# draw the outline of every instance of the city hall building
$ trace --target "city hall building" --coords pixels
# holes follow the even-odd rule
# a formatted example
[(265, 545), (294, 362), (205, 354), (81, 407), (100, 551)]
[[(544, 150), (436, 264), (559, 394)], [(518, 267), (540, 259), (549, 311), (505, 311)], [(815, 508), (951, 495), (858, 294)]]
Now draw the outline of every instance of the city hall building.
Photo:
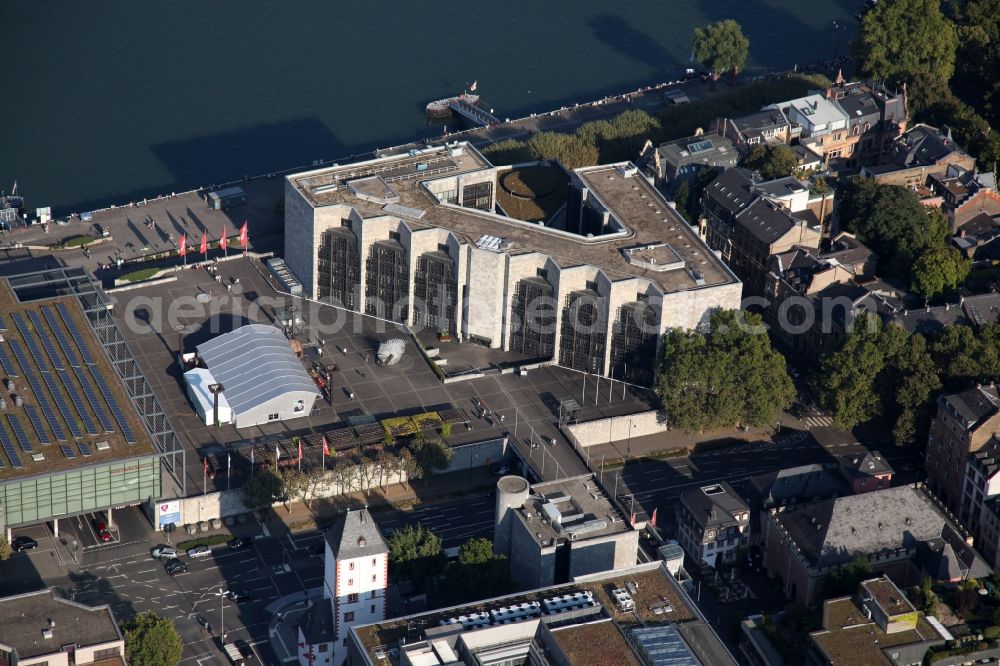
[(290, 175), (285, 181), (285, 260), (309, 297), (401, 323), (579, 370), (644, 384), (651, 383), (658, 338), (667, 329), (703, 326), (714, 309), (740, 307), (741, 283), (632, 164), (622, 163), (568, 170), (553, 162), (496, 168), (469, 143), (456, 143)]

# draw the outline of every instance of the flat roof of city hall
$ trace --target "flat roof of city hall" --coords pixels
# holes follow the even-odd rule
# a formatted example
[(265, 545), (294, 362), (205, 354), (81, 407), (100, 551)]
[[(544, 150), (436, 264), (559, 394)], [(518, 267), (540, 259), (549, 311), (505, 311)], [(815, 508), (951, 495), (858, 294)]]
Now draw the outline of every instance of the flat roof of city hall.
[[(738, 279), (704, 244), (693, 229), (631, 163), (623, 163), (581, 168), (574, 172), (626, 231), (589, 238), (509, 217), (439, 202), (423, 183), (494, 168), (472, 145), (464, 143), (405, 154), (385, 156), (365, 162), (330, 167), (291, 175), (286, 178), (311, 206), (351, 205), (365, 218), (390, 215), (399, 218), (414, 229), (441, 228), (451, 231), (471, 246), (484, 236), (497, 236), (507, 241), (506, 253), (514, 255), (537, 252), (550, 256), (562, 268), (588, 264), (604, 270), (612, 280), (634, 277), (650, 280), (666, 293), (737, 283)], [(667, 268), (629, 261), (627, 251), (668, 243), (683, 261)]]

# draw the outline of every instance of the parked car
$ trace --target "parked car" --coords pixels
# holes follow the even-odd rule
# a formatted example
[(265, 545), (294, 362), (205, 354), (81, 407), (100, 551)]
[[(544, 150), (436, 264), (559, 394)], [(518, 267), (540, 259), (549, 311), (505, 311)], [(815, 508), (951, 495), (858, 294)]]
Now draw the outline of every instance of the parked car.
[(98, 538), (102, 542), (108, 542), (112, 540), (112, 536), (105, 522), (100, 520), (94, 520), (94, 528)]
[(236, 590), (229, 590), (226, 595), (231, 601), (238, 603), (249, 603), (255, 601), (256, 597), (248, 592), (243, 592)]
[(201, 545), (193, 548), (187, 551), (187, 556), (194, 558), (203, 557), (211, 555), (212, 551), (210, 547), (206, 545)]
[(156, 559), (175, 559), (179, 556), (176, 548), (168, 546), (157, 546), (152, 551), (152, 557)]
[(235, 538), (229, 541), (228, 545), (231, 550), (240, 550), (249, 547), (252, 543), (252, 539), (245, 537), (240, 538)]
[(179, 560), (173, 559), (168, 561), (165, 567), (165, 572), (172, 576), (181, 573), (185, 573), (189, 570), (187, 564)]
[(21, 535), (14, 538), (11, 544), (12, 551), (19, 552), (26, 550), (31, 550), (37, 548), (38, 544), (33, 538), (25, 535)]

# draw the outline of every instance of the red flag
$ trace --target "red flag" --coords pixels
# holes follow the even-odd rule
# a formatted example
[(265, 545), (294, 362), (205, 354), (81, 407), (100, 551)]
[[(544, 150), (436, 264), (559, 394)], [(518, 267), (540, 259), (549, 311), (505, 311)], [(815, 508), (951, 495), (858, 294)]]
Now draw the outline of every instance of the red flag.
[(220, 238), (219, 243), (220, 249), (226, 250), (227, 246), (227, 237), (224, 229), (223, 228), (223, 232)]
[(657, 516), (657, 508), (654, 508), (654, 510), (649, 521), (648, 525), (654, 527), (656, 526)]
[(302, 442), (299, 439), (298, 446), (298, 462), (301, 462), (303, 458)]
[(207, 473), (208, 469), (208, 462), (207, 458), (204, 458), (203, 460), (203, 464), (205, 473)]
[(246, 220), (242, 226), (241, 225), (239, 236), (239, 241), (241, 245), (245, 250), (248, 244), (248, 224)]
[(200, 247), (200, 251), (203, 255), (207, 255), (207, 251), (208, 247), (206, 234), (203, 231)]
[(327, 439), (323, 434), (322, 441), (322, 451), (324, 456), (330, 456), (330, 451)]
[(187, 249), (186, 234), (182, 234), (179, 240), (179, 253), (182, 257), (186, 256)]
[(630, 524), (633, 529), (635, 528), (636, 524), (636, 514), (632, 511), (630, 518)]

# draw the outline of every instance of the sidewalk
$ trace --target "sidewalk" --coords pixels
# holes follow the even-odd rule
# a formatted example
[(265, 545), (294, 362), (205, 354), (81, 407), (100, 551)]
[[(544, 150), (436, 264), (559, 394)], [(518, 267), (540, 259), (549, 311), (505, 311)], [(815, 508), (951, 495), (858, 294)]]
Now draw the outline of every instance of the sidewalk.
[(463, 495), (478, 494), (494, 487), (496, 479), (484, 467), (432, 476), (426, 480), (417, 480), (406, 485), (394, 484), (386, 488), (374, 488), (368, 496), (358, 491), (349, 495), (312, 500), (310, 508), (302, 502), (293, 502), (287, 511), (281, 504), (273, 507), (265, 524), (269, 533), (275, 536), (282, 536), (287, 533), (320, 527), (348, 509), (368, 506), (377, 516), (380, 511), (395, 509), (406, 510), (414, 506), (452, 500)]
[(234, 536), (254, 536), (262, 530), (270, 536), (282, 537), (293, 532), (321, 528), (347, 509), (367, 506), (377, 515), (381, 511), (396, 509), (404, 511), (414, 506), (452, 500), (465, 495), (479, 494), (492, 491), (496, 480), (485, 467), (435, 475), (426, 480), (417, 480), (406, 485), (394, 484), (386, 488), (375, 488), (367, 496), (361, 492), (313, 500), (310, 508), (300, 501), (291, 502), (287, 508), (280, 503), (267, 510), (258, 510), (258, 515), (264, 514), (264, 523), (253, 520), (228, 526), (223, 523), (220, 529), (207, 531), (190, 537), (177, 532), (172, 539), (175, 543), (222, 534), (230, 534)]

